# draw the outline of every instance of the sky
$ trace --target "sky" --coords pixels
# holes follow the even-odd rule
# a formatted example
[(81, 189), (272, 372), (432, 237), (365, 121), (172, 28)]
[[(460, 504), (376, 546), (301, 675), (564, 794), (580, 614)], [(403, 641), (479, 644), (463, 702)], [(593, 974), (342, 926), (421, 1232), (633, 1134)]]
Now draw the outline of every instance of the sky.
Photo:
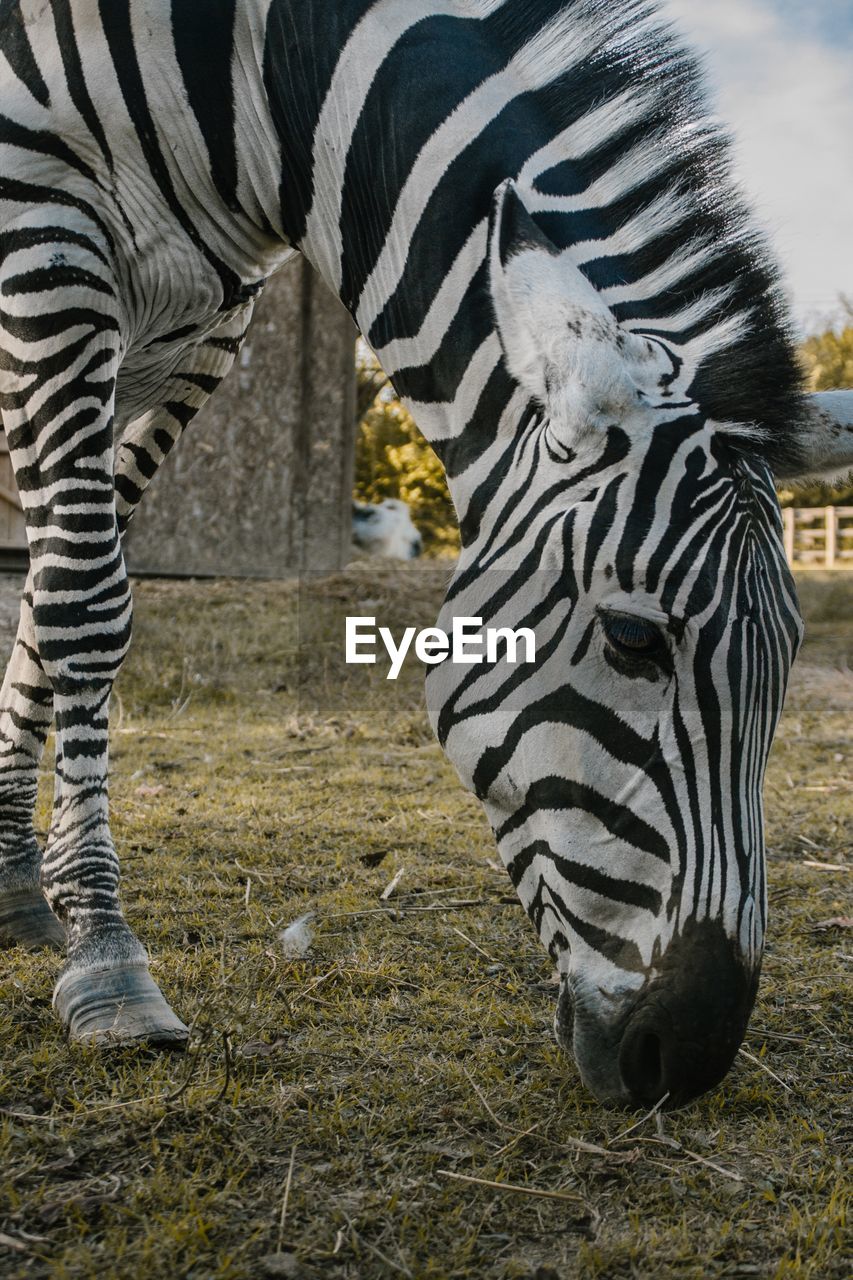
[(736, 175), (746, 191), (783, 269), (798, 324), (807, 333), (838, 320), (840, 292), (853, 299), (853, 0), (663, 0), (680, 29), (705, 56), (712, 103), (735, 137)]

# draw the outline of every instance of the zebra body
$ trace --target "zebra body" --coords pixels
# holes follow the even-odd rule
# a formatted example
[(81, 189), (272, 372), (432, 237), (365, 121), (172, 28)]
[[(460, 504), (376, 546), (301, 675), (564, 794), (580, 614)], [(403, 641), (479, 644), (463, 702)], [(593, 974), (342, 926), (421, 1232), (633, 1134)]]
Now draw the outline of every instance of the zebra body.
[[(430, 714), (451, 761), (484, 802), (518, 892), (564, 977), (557, 1027), (599, 1097), (646, 1100), (688, 1097), (721, 1077), (740, 1041), (757, 982), (765, 914), (760, 785), (800, 627), (770, 475), (850, 464), (850, 430), (834, 404), (815, 415), (803, 401), (774, 277), (725, 172), (725, 145), (705, 117), (695, 66), (645, 5), (631, 0), (0, 0), (0, 406), (27, 519), (32, 561), (17, 642), (0, 700), (0, 936), (28, 944), (61, 939), (37, 885), (67, 929), (69, 950), (54, 1002), (75, 1038), (181, 1041), (187, 1032), (151, 982), (145, 953), (122, 917), (106, 798), (108, 694), (130, 639), (131, 603), (119, 536), (158, 465), (233, 362), (264, 278), (300, 249), (348, 307), (444, 462), (460, 519), (464, 547), (445, 610), (538, 630), (536, 669), (436, 667), (427, 684)], [(57, 728), (56, 804), (43, 862), (30, 825), (40, 751), (53, 714)]]

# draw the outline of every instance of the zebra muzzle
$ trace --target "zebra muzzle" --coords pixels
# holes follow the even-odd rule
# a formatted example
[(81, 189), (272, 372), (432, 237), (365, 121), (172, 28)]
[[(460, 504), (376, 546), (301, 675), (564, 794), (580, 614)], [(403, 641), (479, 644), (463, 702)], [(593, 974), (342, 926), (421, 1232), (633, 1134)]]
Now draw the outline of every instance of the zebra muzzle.
[(584, 1082), (600, 1100), (650, 1107), (665, 1098), (667, 1107), (679, 1106), (715, 1087), (727, 1075), (742, 1042), (757, 991), (759, 966), (747, 964), (719, 923), (708, 921), (693, 922), (672, 941), (654, 977), (641, 990), (625, 997), (615, 1018), (612, 1003), (600, 1010), (587, 998), (577, 1003), (569, 1022), (570, 995), (566, 991), (558, 1008), (558, 1037), (565, 1046), (570, 1034), (572, 1049)]

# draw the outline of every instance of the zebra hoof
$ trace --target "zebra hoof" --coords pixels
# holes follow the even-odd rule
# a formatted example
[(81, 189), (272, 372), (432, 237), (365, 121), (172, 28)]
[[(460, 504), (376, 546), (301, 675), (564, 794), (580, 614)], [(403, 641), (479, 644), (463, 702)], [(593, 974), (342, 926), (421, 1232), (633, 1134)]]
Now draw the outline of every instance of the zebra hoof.
[(53, 1004), (72, 1041), (105, 1047), (136, 1046), (183, 1049), (189, 1036), (189, 1030), (172, 1011), (145, 965), (125, 965), (105, 970), (61, 975), (54, 993)]
[(65, 929), (52, 912), (40, 890), (35, 888), (21, 890), (0, 895), (0, 949), (18, 946), (31, 950), (48, 947), (58, 950), (64, 949), (66, 941)]

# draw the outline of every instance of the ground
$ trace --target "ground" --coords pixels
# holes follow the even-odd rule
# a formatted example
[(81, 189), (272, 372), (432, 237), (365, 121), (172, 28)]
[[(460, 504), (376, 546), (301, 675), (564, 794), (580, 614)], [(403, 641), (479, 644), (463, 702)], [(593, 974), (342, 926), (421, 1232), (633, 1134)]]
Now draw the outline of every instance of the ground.
[[(49, 1006), (59, 956), (5, 952), (0, 967), (0, 1276), (70, 1278), (410, 1277), (565, 1280), (576, 1277), (846, 1277), (844, 1156), (850, 1131), (848, 889), (851, 819), (849, 723), (853, 683), (847, 663), (853, 626), (853, 591), (846, 575), (799, 580), (810, 630), (772, 759), (767, 787), (771, 931), (761, 990), (744, 1049), (721, 1087), (679, 1112), (650, 1117), (604, 1109), (587, 1094), (550, 1032), (556, 992), (549, 963), (499, 867), (480, 807), (459, 786), (426, 726), (420, 673), (414, 668), (392, 687), (375, 668), (340, 669), (338, 622), (344, 610), (431, 624), (445, 574), (417, 567), (341, 575), (297, 588), (270, 584), (139, 582), (135, 646), (113, 706), (112, 804), (128, 917), (153, 953), (156, 978), (195, 1033), (187, 1056), (103, 1055), (66, 1044)], [(286, 957), (280, 929), (310, 909), (315, 939), (305, 959)], [(47, 766), (38, 827), (46, 827), (51, 782)]]

